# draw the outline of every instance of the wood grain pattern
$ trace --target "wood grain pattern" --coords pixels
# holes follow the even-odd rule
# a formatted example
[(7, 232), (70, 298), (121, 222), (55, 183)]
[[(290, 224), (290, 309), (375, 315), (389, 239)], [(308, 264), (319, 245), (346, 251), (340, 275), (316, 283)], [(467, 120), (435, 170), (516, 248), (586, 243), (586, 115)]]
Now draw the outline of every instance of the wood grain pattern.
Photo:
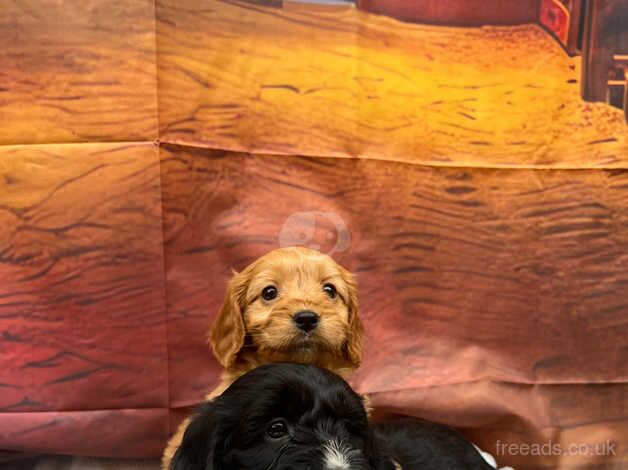
[[(110, 409), (86, 411), (45, 412), (37, 413), (5, 413), (1, 415), (2, 423), (0, 430), (0, 446), (29, 452), (56, 453), (62, 452), (70, 455), (124, 458), (147, 458), (159, 455), (167, 434), (167, 409)], [(13, 468), (10, 463), (5, 468)]]
[[(408, 405), (407, 413), (440, 410), (440, 416), (451, 416), (452, 424), (492, 430), (491, 411), (527, 422), (522, 439), (538, 438), (536, 432), (550, 425), (560, 430), (562, 438), (578, 440), (568, 432), (570, 418), (582, 415), (597, 421), (599, 430), (608, 424), (619, 441), (626, 439), (626, 355), (628, 351), (628, 307), (625, 294), (628, 280), (628, 171), (561, 171), (436, 169), (381, 161), (258, 156), (163, 145), (161, 149), (166, 270), (172, 335), (194, 355), (204, 349), (204, 335), (189, 337), (192, 331), (204, 332), (208, 325), (207, 315), (216, 312), (231, 268), (240, 269), (267, 250), (277, 247), (286, 222), (295, 212), (316, 211), (316, 229), (308, 233), (307, 221), (301, 230), (325, 251), (332, 249), (338, 237), (326, 214), (335, 213), (347, 226), (351, 239), (350, 249), (334, 256), (359, 275), (361, 314), (367, 330), (366, 358), (353, 383), (361, 392), (375, 393), (378, 406)], [(204, 371), (195, 378), (183, 364), (170, 364), (171, 377), (184, 377), (188, 380), (171, 382), (171, 399), (183, 406), (199, 399), (215, 380), (215, 364), (209, 358), (198, 360)], [(473, 384), (486, 384), (488, 394), (461, 402), (454, 399), (422, 404), (419, 397)], [(499, 383), (523, 390), (512, 404), (501, 395)], [(615, 384), (618, 399), (608, 398), (600, 389)], [(541, 391), (553, 387), (552, 398)]]
[[(11, 433), (4, 418), (17, 412), (70, 411), (127, 408), (164, 408), (168, 406), (167, 379), (165, 305), (163, 274), (160, 171), (156, 147), (149, 144), (97, 144), (0, 147), (0, 331), (0, 434)], [(59, 452), (67, 451), (66, 444), (55, 439), (59, 435), (51, 432), (49, 436)], [(126, 436), (119, 434), (120, 443)]]
[(452, 28), (411, 24), (350, 9), (329, 10), (303, 6), (265, 7), (255, 3), (224, 0), (183, 1), (163, 0), (157, 2), (160, 137), (162, 141), (242, 151), (321, 156), (361, 157), (448, 166), (573, 168), (624, 167), (628, 166), (628, 127), (620, 111), (604, 104), (585, 103), (579, 96), (580, 61), (567, 56), (550, 36), (536, 25), (500, 28)]
[[(538, 26), (466, 29), (408, 24), (348, 8), (227, 0), (158, 0), (86, 1), (79, 6), (45, 0), (6, 1), (0, 11), (0, 152), (0, 448), (110, 456), (158, 456), (168, 431), (217, 383), (219, 370), (204, 337), (231, 273), (282, 242), (315, 243), (359, 275), (362, 310), (368, 336), (365, 363), (352, 382), (383, 411), (425, 416), (459, 426), (490, 451), (496, 441), (531, 443), (555, 439), (563, 443), (628, 442), (628, 129), (620, 110), (579, 100), (580, 59), (569, 58)], [(611, 468), (623, 465), (625, 446), (615, 456), (507, 457), (518, 469)]]
[(146, 0), (88, 0), (75, 4), (45, 0), (4, 0), (0, 9), (0, 97), (0, 144), (154, 140), (157, 134), (155, 35), (153, 2)]

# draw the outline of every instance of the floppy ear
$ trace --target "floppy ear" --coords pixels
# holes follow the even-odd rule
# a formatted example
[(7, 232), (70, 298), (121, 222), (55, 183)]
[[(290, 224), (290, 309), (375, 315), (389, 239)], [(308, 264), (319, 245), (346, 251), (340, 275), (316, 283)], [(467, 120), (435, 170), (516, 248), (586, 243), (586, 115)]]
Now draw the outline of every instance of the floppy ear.
[(363, 332), (363, 327), (358, 315), (358, 307), (357, 284), (353, 275), (344, 269), (342, 269), (341, 274), (348, 288), (348, 298), (346, 299), (349, 315), (349, 327), (347, 335), (346, 350), (346, 355), (352, 366), (357, 367), (360, 365), (362, 354)]
[(219, 443), (219, 434), (220, 424), (218, 420), (216, 410), (217, 405), (215, 400), (203, 405), (199, 414), (194, 417), (186, 429), (183, 437), (181, 443), (175, 453), (170, 464), (170, 470), (219, 470), (220, 466), (216, 459), (217, 454), (216, 449)]
[(248, 285), (249, 275), (246, 271), (241, 273), (234, 273), (234, 274), (228, 285), (224, 300), (218, 315), (214, 321), (210, 330), (209, 341), (214, 354), (217, 359), (224, 368), (229, 368), (235, 361), (239, 352), (244, 345), (245, 335), (245, 330), (243, 316), (244, 312), (246, 291)]

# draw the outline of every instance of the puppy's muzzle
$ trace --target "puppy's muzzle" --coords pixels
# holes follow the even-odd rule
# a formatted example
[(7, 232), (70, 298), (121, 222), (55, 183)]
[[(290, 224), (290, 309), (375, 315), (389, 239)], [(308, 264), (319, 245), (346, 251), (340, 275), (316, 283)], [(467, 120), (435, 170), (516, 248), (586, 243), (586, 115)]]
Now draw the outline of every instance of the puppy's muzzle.
[(304, 310), (297, 313), (293, 316), (293, 320), (297, 328), (307, 333), (313, 330), (318, 326), (319, 320), (319, 315), (312, 311), (308, 310)]
[(336, 440), (333, 439), (322, 445), (324, 470), (359, 470), (366, 467), (363, 466), (364, 461), (359, 450), (353, 449)]

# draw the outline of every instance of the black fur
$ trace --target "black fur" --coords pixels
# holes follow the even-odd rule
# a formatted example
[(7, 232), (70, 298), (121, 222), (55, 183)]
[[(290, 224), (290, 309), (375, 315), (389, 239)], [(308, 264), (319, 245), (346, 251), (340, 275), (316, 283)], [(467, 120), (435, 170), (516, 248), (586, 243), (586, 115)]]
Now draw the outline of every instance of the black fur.
[[(361, 397), (354, 392), (343, 379), (331, 372), (311, 365), (285, 363), (261, 366), (240, 377), (219, 397), (203, 405), (188, 427), (171, 463), (171, 470), (332, 470), (343, 468), (354, 470), (394, 470), (393, 458), (401, 464), (404, 470), (457, 469), (490, 469), (471, 445), (454, 431), (444, 427), (413, 420), (377, 425), (370, 428)], [(332, 440), (343, 445), (351, 467), (331, 467), (326, 465), (324, 446)], [(278, 438), (276, 429), (271, 427), (272, 423), (280, 429)], [(287, 434), (280, 434), (285, 427)]]
[(372, 425), (375, 433), (381, 444), (381, 450), (401, 464), (403, 470), (466, 470), (470, 469), (487, 470), (495, 470), (483, 458), (475, 447), (454, 429), (446, 426), (417, 419), (404, 419)]

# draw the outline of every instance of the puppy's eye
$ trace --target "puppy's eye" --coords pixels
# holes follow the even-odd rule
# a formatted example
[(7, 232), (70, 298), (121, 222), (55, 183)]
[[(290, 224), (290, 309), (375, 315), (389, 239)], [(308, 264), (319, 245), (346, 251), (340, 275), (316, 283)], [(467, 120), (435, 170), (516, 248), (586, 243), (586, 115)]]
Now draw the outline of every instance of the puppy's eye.
[(323, 285), (323, 290), (331, 299), (335, 299), (337, 295), (337, 291), (334, 285), (329, 283), (327, 283)]
[(271, 422), (267, 429), (267, 435), (273, 439), (278, 439), (286, 435), (288, 431), (287, 425), (284, 420), (279, 419)]
[(262, 293), (262, 298), (267, 301), (268, 301), (272, 300), (276, 298), (278, 294), (278, 289), (274, 286), (270, 285), (263, 288)]

